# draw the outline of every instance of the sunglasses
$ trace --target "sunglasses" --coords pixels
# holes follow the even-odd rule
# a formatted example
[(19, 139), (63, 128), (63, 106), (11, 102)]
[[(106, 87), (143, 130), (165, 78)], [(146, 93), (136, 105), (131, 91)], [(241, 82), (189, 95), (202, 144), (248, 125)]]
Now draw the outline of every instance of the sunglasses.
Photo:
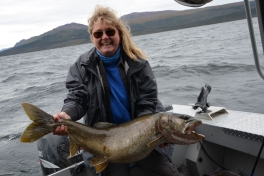
[[(114, 36), (116, 32), (114, 29), (107, 29), (105, 32), (106, 35), (109, 36)], [(96, 39), (98, 39), (102, 37), (103, 35), (103, 31), (96, 31), (98, 32), (94, 32), (93, 35)]]

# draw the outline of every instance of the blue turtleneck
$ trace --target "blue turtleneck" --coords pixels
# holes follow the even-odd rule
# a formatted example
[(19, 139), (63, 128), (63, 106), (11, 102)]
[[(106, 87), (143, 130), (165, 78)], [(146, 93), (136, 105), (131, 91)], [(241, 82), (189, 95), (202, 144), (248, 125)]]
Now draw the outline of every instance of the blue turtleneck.
[(130, 121), (130, 115), (129, 111), (130, 107), (129, 104), (129, 100), (126, 89), (124, 85), (118, 69), (117, 67), (119, 62), (120, 56), (120, 48), (119, 46), (118, 50), (114, 56), (110, 57), (106, 57), (101, 54), (97, 49), (96, 51), (97, 53), (100, 57), (104, 65), (109, 85), (110, 91), (110, 98), (112, 114), (113, 123), (118, 124), (124, 123), (125, 122)]

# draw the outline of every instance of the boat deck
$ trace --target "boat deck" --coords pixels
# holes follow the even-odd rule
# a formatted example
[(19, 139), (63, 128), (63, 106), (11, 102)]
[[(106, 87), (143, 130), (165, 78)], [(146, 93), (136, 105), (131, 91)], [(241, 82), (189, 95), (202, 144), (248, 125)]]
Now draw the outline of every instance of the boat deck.
[[(204, 123), (201, 126), (197, 127), (195, 131), (206, 136), (202, 143), (206, 149), (208, 153), (210, 153), (212, 158), (213, 158), (224, 167), (236, 169), (240, 170), (247, 175), (249, 175), (257, 157), (263, 140), (264, 132), (264, 114), (227, 110), (222, 107), (209, 107), (207, 113), (196, 113), (199, 111), (193, 109), (191, 105), (178, 105), (174, 104), (172, 112), (177, 113), (187, 114), (199, 119)], [(202, 149), (199, 143), (188, 146), (185, 157), (188, 170), (192, 170), (194, 173), (185, 174), (187, 175), (200, 175), (207, 174), (220, 167), (211, 161)], [(261, 176), (264, 172), (264, 168), (260, 168), (264, 163), (264, 152), (261, 152), (260, 159), (258, 164), (260, 167), (257, 167), (255, 175)], [(175, 156), (177, 154), (176, 150), (184, 150), (176, 146)], [(204, 162), (201, 162), (202, 158)]]

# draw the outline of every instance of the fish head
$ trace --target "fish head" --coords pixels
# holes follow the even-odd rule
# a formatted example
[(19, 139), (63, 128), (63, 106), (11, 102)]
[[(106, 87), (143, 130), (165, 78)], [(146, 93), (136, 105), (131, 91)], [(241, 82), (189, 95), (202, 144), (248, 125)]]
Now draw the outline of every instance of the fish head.
[(195, 118), (191, 116), (183, 114), (169, 113), (165, 113), (160, 116), (160, 118), (158, 124), (158, 128), (159, 130), (169, 143), (179, 144), (184, 145), (192, 144), (197, 142), (205, 138), (205, 136), (201, 134), (196, 133), (194, 130), (196, 127), (201, 125), (202, 121)]
[(200, 7), (212, 1), (213, 0), (176, 0), (174, 1), (182, 5), (190, 7)]

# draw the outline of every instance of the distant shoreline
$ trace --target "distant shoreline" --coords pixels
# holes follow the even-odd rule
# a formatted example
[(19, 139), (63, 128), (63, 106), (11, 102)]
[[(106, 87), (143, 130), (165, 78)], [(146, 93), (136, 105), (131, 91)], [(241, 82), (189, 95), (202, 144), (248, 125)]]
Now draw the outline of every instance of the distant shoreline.
[[(217, 6), (181, 11), (169, 11), (147, 12), (133, 13), (126, 15), (122, 16), (121, 19), (127, 22), (130, 27), (132, 35), (135, 36), (167, 31), (175, 30), (213, 24), (239, 20), (246, 19), (246, 16), (243, 2), (237, 2), (239, 3), (234, 3)], [(64, 47), (77, 45), (82, 44), (90, 43), (90, 37), (87, 31), (87, 26), (82, 24), (75, 23), (71, 23), (58, 27), (38, 36), (36, 36), (26, 40), (24, 39), (17, 43), (14, 47), (0, 50), (0, 57), (10, 55), (44, 50)], [(256, 14), (255, 2), (250, 2), (253, 18)]]

